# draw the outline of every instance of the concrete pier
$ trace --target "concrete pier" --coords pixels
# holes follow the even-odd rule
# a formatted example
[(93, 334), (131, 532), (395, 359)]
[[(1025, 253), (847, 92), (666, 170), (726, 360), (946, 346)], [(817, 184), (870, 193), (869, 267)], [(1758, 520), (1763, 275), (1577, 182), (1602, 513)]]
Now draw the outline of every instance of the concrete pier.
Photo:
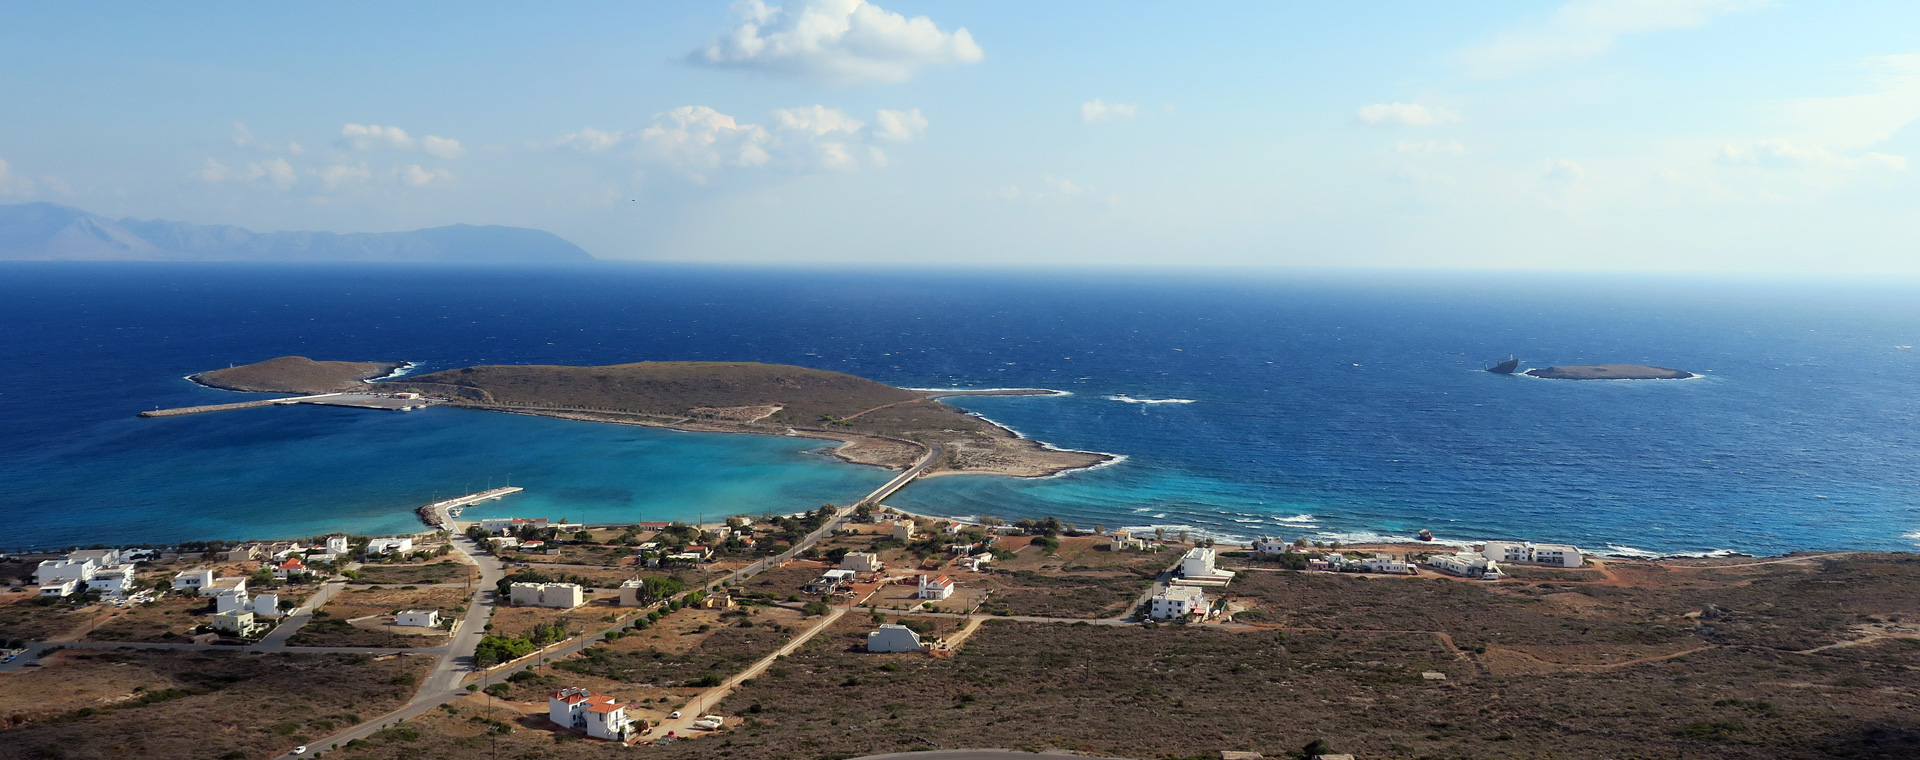
[(259, 400), (233, 403), (162, 409), (140, 412), (137, 416), (152, 418), (232, 410), (302, 402), (319, 399), (325, 399), (343, 394), (331, 393), (306, 396)]

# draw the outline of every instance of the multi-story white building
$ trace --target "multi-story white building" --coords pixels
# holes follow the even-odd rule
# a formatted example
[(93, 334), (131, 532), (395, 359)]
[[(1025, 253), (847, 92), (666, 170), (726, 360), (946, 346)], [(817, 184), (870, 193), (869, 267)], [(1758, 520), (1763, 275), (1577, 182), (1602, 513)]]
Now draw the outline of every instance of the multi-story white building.
[(404, 610), (397, 613), (395, 624), (399, 626), (430, 627), (437, 627), (441, 621), (437, 610)]
[(98, 591), (105, 596), (113, 598), (123, 598), (132, 591), (136, 579), (134, 565), (123, 564), (103, 568), (85, 583), (88, 591)]
[(851, 552), (843, 556), (839, 564), (839, 569), (850, 570), (861, 573), (877, 573), (883, 569), (883, 565), (876, 554), (865, 552)]
[(1286, 553), (1292, 548), (1283, 538), (1275, 536), (1257, 538), (1251, 545), (1256, 555), (1267, 557), (1271, 557)]
[(931, 578), (926, 575), (920, 575), (917, 598), (924, 600), (943, 600), (948, 598), (952, 595), (955, 585), (950, 576), (944, 575)]
[(65, 581), (75, 581), (83, 583), (93, 578), (100, 566), (93, 559), (83, 559), (75, 560), (70, 556), (65, 558), (41, 561), (35, 569), (35, 580), (38, 585), (45, 586)]
[(593, 694), (583, 687), (568, 687), (550, 694), (549, 717), (552, 722), (567, 728), (583, 732), (591, 737), (615, 741), (624, 741), (632, 731), (632, 720), (625, 715), (624, 708), (613, 697)]
[(867, 640), (867, 651), (874, 653), (905, 652), (917, 652), (925, 649), (917, 633), (903, 625), (893, 624), (883, 624), (876, 630), (869, 633)]
[(272, 570), (274, 577), (283, 580), (296, 578), (310, 574), (310, 568), (298, 557), (289, 557), (282, 562), (274, 566)]
[(584, 591), (580, 585), (568, 583), (512, 583), (509, 590), (510, 603), (515, 606), (536, 606), (569, 609), (579, 606), (584, 603)]
[(83, 587), (83, 582), (73, 579), (64, 579), (39, 584), (39, 595), (50, 597), (64, 597), (72, 594)]
[(236, 591), (243, 593), (247, 591), (247, 579), (243, 577), (232, 577), (228, 578), (215, 578), (209, 584), (202, 586), (198, 589), (198, 595), (203, 597), (216, 596), (223, 592)]
[(96, 567), (107, 567), (123, 564), (130, 561), (126, 559), (123, 552), (117, 549), (92, 549), (74, 551), (65, 555), (66, 560), (75, 561), (91, 560)]
[(256, 595), (253, 599), (252, 609), (257, 618), (276, 619), (282, 614), (278, 606), (279, 600), (277, 594), (269, 592)]
[(897, 541), (908, 542), (914, 539), (915, 533), (915, 524), (909, 520), (902, 520), (894, 523), (892, 527), (892, 538)]
[(372, 539), (367, 546), (366, 553), (370, 555), (380, 555), (405, 553), (413, 550), (413, 539), (409, 537), (388, 537)]
[(1375, 555), (1375, 556), (1362, 560), (1360, 564), (1366, 570), (1377, 573), (1406, 574), (1409, 570), (1409, 566), (1404, 560), (1386, 555)]
[(218, 630), (225, 631), (239, 635), (245, 635), (251, 632), (255, 623), (254, 615), (251, 611), (243, 610), (233, 610), (219, 613), (213, 616), (213, 627)]
[(195, 569), (178, 572), (173, 578), (172, 587), (176, 590), (188, 590), (199, 591), (212, 585), (217, 578), (213, 570), (207, 569)]
[(1149, 613), (1151, 617), (1161, 619), (1171, 619), (1193, 614), (1205, 615), (1208, 608), (1208, 603), (1204, 593), (1200, 587), (1175, 585), (1169, 586), (1152, 597)]
[(1178, 585), (1203, 586), (1225, 586), (1234, 576), (1234, 572), (1221, 570), (1216, 568), (1217, 554), (1213, 549), (1205, 547), (1196, 547), (1188, 550), (1182, 558), (1179, 567), (1180, 577), (1173, 582)]
[(1490, 541), (1485, 543), (1479, 553), (1487, 559), (1511, 564), (1528, 563), (1559, 567), (1581, 567), (1585, 560), (1579, 548), (1571, 545), (1508, 541)]
[(348, 536), (344, 535), (335, 535), (327, 537), (325, 547), (326, 553), (330, 555), (346, 555), (350, 550), (350, 540)]
[(1115, 530), (1110, 536), (1109, 550), (1114, 552), (1125, 551), (1140, 551), (1147, 548), (1147, 541), (1134, 537), (1130, 530), (1123, 528)]
[(225, 613), (240, 610), (251, 611), (251, 600), (244, 589), (222, 591), (215, 596), (215, 607), (217, 613)]
[(1478, 578), (1490, 575), (1496, 578), (1500, 575), (1497, 562), (1477, 553), (1463, 551), (1453, 555), (1434, 555), (1428, 558), (1426, 564), (1440, 571), (1459, 576)]

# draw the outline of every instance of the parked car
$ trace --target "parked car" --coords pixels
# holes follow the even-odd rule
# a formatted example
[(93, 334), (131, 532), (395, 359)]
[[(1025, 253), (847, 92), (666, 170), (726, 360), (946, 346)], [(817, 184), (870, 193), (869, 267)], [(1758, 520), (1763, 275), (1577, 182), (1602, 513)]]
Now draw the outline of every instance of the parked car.
[(681, 711), (676, 710), (669, 715), (669, 719), (679, 719), (682, 715)]
[(308, 750), (308, 746), (302, 745), (294, 748), (291, 752), (291, 754), (298, 755), (305, 754)]

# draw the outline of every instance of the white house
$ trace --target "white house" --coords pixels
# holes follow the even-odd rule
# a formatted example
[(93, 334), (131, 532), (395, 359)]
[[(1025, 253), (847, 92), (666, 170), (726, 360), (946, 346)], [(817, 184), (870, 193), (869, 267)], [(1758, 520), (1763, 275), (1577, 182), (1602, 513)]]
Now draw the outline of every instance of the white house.
[(245, 577), (232, 577), (230, 578), (215, 578), (210, 583), (199, 588), (198, 595), (203, 597), (216, 596), (223, 592), (236, 591), (243, 593), (247, 591), (247, 581)]
[(310, 569), (299, 557), (289, 557), (282, 562), (274, 566), (272, 570), (274, 577), (283, 580), (301, 577), (310, 574)]
[(1189, 614), (1198, 614), (1204, 616), (1208, 608), (1207, 600), (1201, 588), (1192, 586), (1176, 586), (1168, 587), (1154, 595), (1151, 601), (1150, 616), (1154, 618), (1167, 619), (1183, 617)]
[(217, 614), (251, 609), (251, 600), (244, 589), (238, 590), (225, 590), (215, 596), (215, 606)]
[(1581, 552), (1576, 546), (1560, 544), (1538, 544), (1530, 542), (1504, 541), (1490, 541), (1485, 543), (1479, 553), (1490, 561), (1512, 563), (1528, 563), (1559, 567), (1581, 567), (1585, 561)]
[(350, 550), (350, 540), (348, 536), (344, 535), (335, 535), (327, 537), (325, 547), (326, 554), (333, 555), (346, 555)]
[(1256, 539), (1251, 546), (1256, 555), (1264, 557), (1272, 557), (1286, 553), (1291, 547), (1283, 538), (1275, 536), (1268, 536)]
[(569, 609), (577, 607), (584, 603), (584, 591), (580, 585), (568, 583), (522, 583), (512, 583), (509, 590), (511, 604), (515, 606), (536, 606)]
[(53, 597), (64, 597), (72, 594), (82, 587), (82, 582), (74, 579), (66, 579), (39, 584), (39, 595)]
[(883, 565), (876, 554), (865, 552), (851, 552), (843, 556), (839, 564), (839, 569), (849, 570), (861, 573), (876, 573), (882, 571)]
[(957, 563), (969, 570), (975, 572), (983, 572), (984, 568), (993, 561), (993, 554), (979, 554), (961, 558)]
[(1188, 550), (1182, 558), (1179, 567), (1180, 577), (1173, 582), (1178, 585), (1201, 586), (1225, 586), (1234, 576), (1233, 572), (1216, 569), (1217, 553), (1213, 549), (1205, 547), (1196, 547)]
[(1440, 571), (1463, 577), (1482, 577), (1491, 566), (1497, 574), (1497, 563), (1477, 553), (1464, 551), (1453, 555), (1434, 555), (1428, 558), (1426, 564)]
[(92, 549), (74, 551), (65, 555), (65, 559), (76, 562), (91, 560), (96, 567), (105, 567), (119, 565), (130, 561), (125, 558), (122, 551), (117, 549)]
[(440, 620), (437, 610), (404, 610), (396, 614), (395, 624), (399, 626), (431, 627), (438, 627)]
[(948, 598), (952, 595), (955, 585), (950, 576), (942, 575), (930, 579), (928, 575), (920, 575), (917, 598), (924, 600), (943, 600)]
[(281, 612), (278, 606), (279, 600), (276, 593), (267, 592), (256, 595), (253, 599), (252, 610), (258, 618), (274, 619), (281, 616)]
[(39, 563), (35, 571), (35, 580), (38, 585), (45, 586), (65, 581), (85, 582), (91, 579), (99, 569), (99, 565), (91, 559), (82, 559), (78, 560), (68, 557), (63, 559), (46, 560)]
[(409, 537), (372, 538), (367, 547), (366, 551), (367, 555), (379, 555), (401, 553), (405, 553), (413, 550), (413, 539)]
[(876, 630), (869, 633), (867, 640), (867, 651), (874, 653), (903, 652), (917, 652), (925, 649), (917, 633), (903, 625), (893, 624), (883, 624)]
[(640, 593), (644, 587), (644, 582), (640, 579), (632, 579), (622, 583), (618, 591), (618, 602), (619, 606), (634, 607), (641, 606), (643, 603), (640, 597)]
[(1109, 550), (1114, 552), (1133, 550), (1138, 551), (1147, 549), (1147, 541), (1135, 538), (1129, 529), (1121, 528), (1115, 530), (1110, 536)]
[(1562, 567), (1582, 567), (1584, 559), (1579, 549), (1571, 545), (1553, 544), (1535, 544), (1533, 548), (1533, 562), (1537, 564)]
[(1404, 560), (1385, 555), (1376, 555), (1361, 561), (1361, 566), (1366, 570), (1377, 573), (1406, 574), (1409, 570), (1409, 566)]
[(180, 572), (175, 575), (172, 582), (173, 588), (177, 590), (193, 590), (197, 591), (211, 586), (215, 581), (217, 576), (211, 569), (195, 569)]
[(908, 542), (914, 539), (915, 533), (915, 526), (913, 522), (909, 520), (901, 520), (894, 523), (892, 527), (892, 538), (897, 541)]
[(624, 741), (631, 731), (632, 720), (625, 715), (623, 706), (611, 696), (595, 695), (582, 687), (568, 687), (550, 694), (549, 717), (552, 722), (567, 728), (583, 732), (591, 737), (615, 741)]
[(213, 627), (220, 630), (242, 635), (249, 633), (253, 629), (255, 621), (253, 612), (244, 610), (233, 610), (219, 613), (213, 616)]

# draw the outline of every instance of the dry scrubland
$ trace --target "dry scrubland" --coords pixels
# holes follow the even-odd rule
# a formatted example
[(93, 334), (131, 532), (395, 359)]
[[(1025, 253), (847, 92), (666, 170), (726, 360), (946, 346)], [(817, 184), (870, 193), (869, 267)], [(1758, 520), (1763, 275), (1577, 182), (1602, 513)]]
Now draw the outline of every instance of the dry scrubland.
[(247, 654), (231, 652), (119, 650), (66, 650), (51, 658), (48, 667), (0, 675), (0, 760), (159, 758), (203, 758), (229, 760), (269, 757), (313, 737), (393, 709), (409, 698), (432, 661), (426, 657), (373, 657), (330, 654)]
[[(1250, 571), (1235, 581), (1230, 597), (1250, 607), (1252, 623), (1144, 627), (990, 621), (950, 659), (863, 653), (860, 646), (873, 621), (854, 613), (722, 703), (715, 711), (747, 720), (743, 727), (703, 739), (634, 750), (583, 742), (557, 743), (538, 716), (518, 720), (513, 735), (486, 734), (473, 700), (413, 724), (417, 738), (360, 747), (342, 758), (463, 758), (495, 742), (502, 756), (529, 760), (643, 756), (665, 758), (833, 758), (930, 748), (998, 746), (1142, 758), (1195, 757), (1222, 749), (1250, 749), (1278, 758), (1316, 738), (1364, 758), (1724, 758), (1920, 758), (1920, 641), (1920, 557), (1859, 556), (1717, 569), (1674, 569), (1625, 563), (1609, 567), (1610, 583), (1523, 582), (1506, 584)], [(598, 683), (627, 684), (627, 654), (587, 667)]]
[(310, 394), (367, 389), (366, 380), (386, 375), (403, 365), (397, 362), (365, 362), (315, 361), (305, 357), (287, 356), (252, 364), (200, 373), (190, 379), (211, 387), (240, 391), (281, 392)]
[(454, 560), (449, 559), (427, 564), (365, 564), (358, 569), (359, 579), (355, 582), (382, 585), (411, 585), (455, 583), (464, 585), (477, 579), (477, 571), (473, 566)]
[(410, 630), (405, 634), (383, 629), (376, 620), (355, 624), (349, 621), (370, 616), (379, 616), (406, 609), (437, 609), (446, 617), (455, 617), (471, 597), (469, 592), (460, 588), (349, 588), (334, 595), (321, 609), (325, 616), (317, 615), (288, 641), (293, 646), (336, 646), (401, 647), (432, 646), (443, 642), (444, 637), (438, 634), (416, 635)]

